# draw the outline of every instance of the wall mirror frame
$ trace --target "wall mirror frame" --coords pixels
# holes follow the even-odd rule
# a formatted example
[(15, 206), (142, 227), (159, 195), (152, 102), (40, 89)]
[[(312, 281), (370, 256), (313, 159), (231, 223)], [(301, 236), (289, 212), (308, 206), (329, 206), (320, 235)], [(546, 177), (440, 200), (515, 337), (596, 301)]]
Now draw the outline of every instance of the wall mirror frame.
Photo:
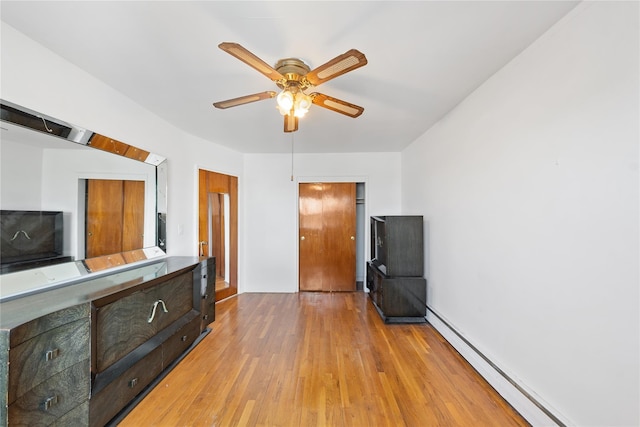
[[(0, 301), (58, 286), (67, 286), (88, 276), (143, 263), (166, 256), (167, 162), (164, 157), (5, 100), (1, 100), (1, 133), (0, 147), (2, 155), (0, 206), (3, 214), (2, 234), (3, 254), (7, 253), (13, 235), (17, 235), (16, 239), (30, 239), (29, 244), (34, 244), (32, 238), (26, 230), (9, 230), (4, 216), (17, 212), (62, 212), (62, 231), (58, 232), (64, 241), (60, 261), (12, 263), (13, 257), (3, 257), (0, 275)], [(143, 189), (137, 193), (138, 204), (129, 211), (142, 211), (136, 230), (140, 234), (135, 243), (123, 244), (119, 249), (110, 249), (93, 257), (85, 257), (88, 245), (87, 240), (93, 238), (92, 232), (88, 231), (89, 215), (87, 191), (89, 181), (110, 181), (120, 180), (125, 183), (143, 181)], [(111, 226), (113, 221), (103, 221), (97, 216), (97, 227), (109, 228), (109, 232), (126, 236), (129, 232), (123, 230), (134, 221), (124, 212), (121, 230)], [(105, 204), (110, 205), (114, 202), (112, 194), (103, 198)]]

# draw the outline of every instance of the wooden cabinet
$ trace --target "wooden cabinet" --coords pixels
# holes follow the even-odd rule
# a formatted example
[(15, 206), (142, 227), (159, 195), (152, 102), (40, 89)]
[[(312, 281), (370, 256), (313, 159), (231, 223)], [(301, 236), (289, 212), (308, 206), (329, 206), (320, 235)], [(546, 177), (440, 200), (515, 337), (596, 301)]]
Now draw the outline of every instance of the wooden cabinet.
[(419, 277), (391, 277), (385, 275), (372, 264), (368, 262), (367, 269), (367, 287), (370, 292), (370, 297), (380, 315), (386, 323), (421, 323), (425, 322), (426, 310), (426, 279)]
[(424, 269), (423, 216), (381, 216), (371, 218), (371, 261), (368, 262), (366, 279), (370, 297), (380, 315), (386, 323), (422, 323), (426, 321), (426, 280), (422, 277)]
[[(208, 331), (207, 326), (213, 321), (215, 313), (215, 258), (171, 257), (163, 260), (60, 288), (2, 302), (0, 306), (2, 313), (0, 333), (0, 397), (0, 425), (83, 425), (100, 426), (117, 421), (158, 382)], [(70, 307), (69, 301), (80, 303)]]

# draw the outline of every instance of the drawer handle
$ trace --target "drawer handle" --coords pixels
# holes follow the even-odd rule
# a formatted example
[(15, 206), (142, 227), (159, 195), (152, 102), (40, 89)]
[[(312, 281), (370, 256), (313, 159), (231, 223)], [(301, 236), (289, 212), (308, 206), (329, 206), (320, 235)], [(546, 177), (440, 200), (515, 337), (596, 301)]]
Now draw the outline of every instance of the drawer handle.
[(43, 402), (43, 409), (47, 411), (53, 407), (53, 406), (57, 405), (58, 401), (58, 396), (56, 395), (54, 395), (44, 400), (46, 401)]
[(56, 358), (60, 355), (60, 350), (56, 348), (57, 349), (50, 350), (45, 353), (45, 359), (46, 361), (50, 361)]
[(152, 322), (155, 316), (156, 310), (159, 303), (162, 305), (162, 308), (165, 313), (169, 313), (163, 300), (160, 299), (155, 302), (154, 303), (152, 307), (151, 312), (148, 319), (148, 323)]
[(185, 335), (181, 337), (181, 341), (183, 342), (187, 341), (188, 336), (186, 335)]
[(134, 388), (138, 383), (138, 378), (134, 378), (130, 380), (128, 384), (129, 388)]

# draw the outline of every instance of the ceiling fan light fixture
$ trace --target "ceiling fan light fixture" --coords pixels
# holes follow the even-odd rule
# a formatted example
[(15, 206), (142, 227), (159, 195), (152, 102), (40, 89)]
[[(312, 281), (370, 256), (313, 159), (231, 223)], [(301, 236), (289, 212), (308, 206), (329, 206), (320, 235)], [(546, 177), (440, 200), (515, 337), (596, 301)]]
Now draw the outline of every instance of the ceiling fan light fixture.
[(297, 86), (283, 88), (285, 89), (279, 93), (276, 99), (278, 109), (283, 116), (292, 113), (294, 116), (299, 118), (304, 116), (309, 110), (312, 104), (312, 97), (302, 92)]
[(294, 115), (297, 117), (303, 117), (309, 110), (312, 104), (312, 98), (301, 91), (295, 95), (294, 108)]
[(295, 98), (293, 93), (287, 88), (286, 88), (278, 94), (276, 99), (278, 108), (281, 114), (285, 115), (289, 114), (291, 110), (294, 106), (294, 102)]

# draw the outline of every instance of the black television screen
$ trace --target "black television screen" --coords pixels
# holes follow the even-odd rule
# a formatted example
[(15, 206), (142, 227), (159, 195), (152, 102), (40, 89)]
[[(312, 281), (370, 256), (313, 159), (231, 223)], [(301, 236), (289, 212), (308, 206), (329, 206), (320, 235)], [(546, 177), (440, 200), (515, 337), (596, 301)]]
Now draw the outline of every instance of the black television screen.
[(0, 258), (3, 265), (12, 263), (58, 257), (62, 256), (63, 248), (63, 212), (56, 211), (0, 210)]
[(383, 217), (370, 217), (371, 229), (371, 262), (380, 269), (383, 273), (386, 272), (386, 255), (385, 240), (386, 236), (385, 229), (385, 221)]

